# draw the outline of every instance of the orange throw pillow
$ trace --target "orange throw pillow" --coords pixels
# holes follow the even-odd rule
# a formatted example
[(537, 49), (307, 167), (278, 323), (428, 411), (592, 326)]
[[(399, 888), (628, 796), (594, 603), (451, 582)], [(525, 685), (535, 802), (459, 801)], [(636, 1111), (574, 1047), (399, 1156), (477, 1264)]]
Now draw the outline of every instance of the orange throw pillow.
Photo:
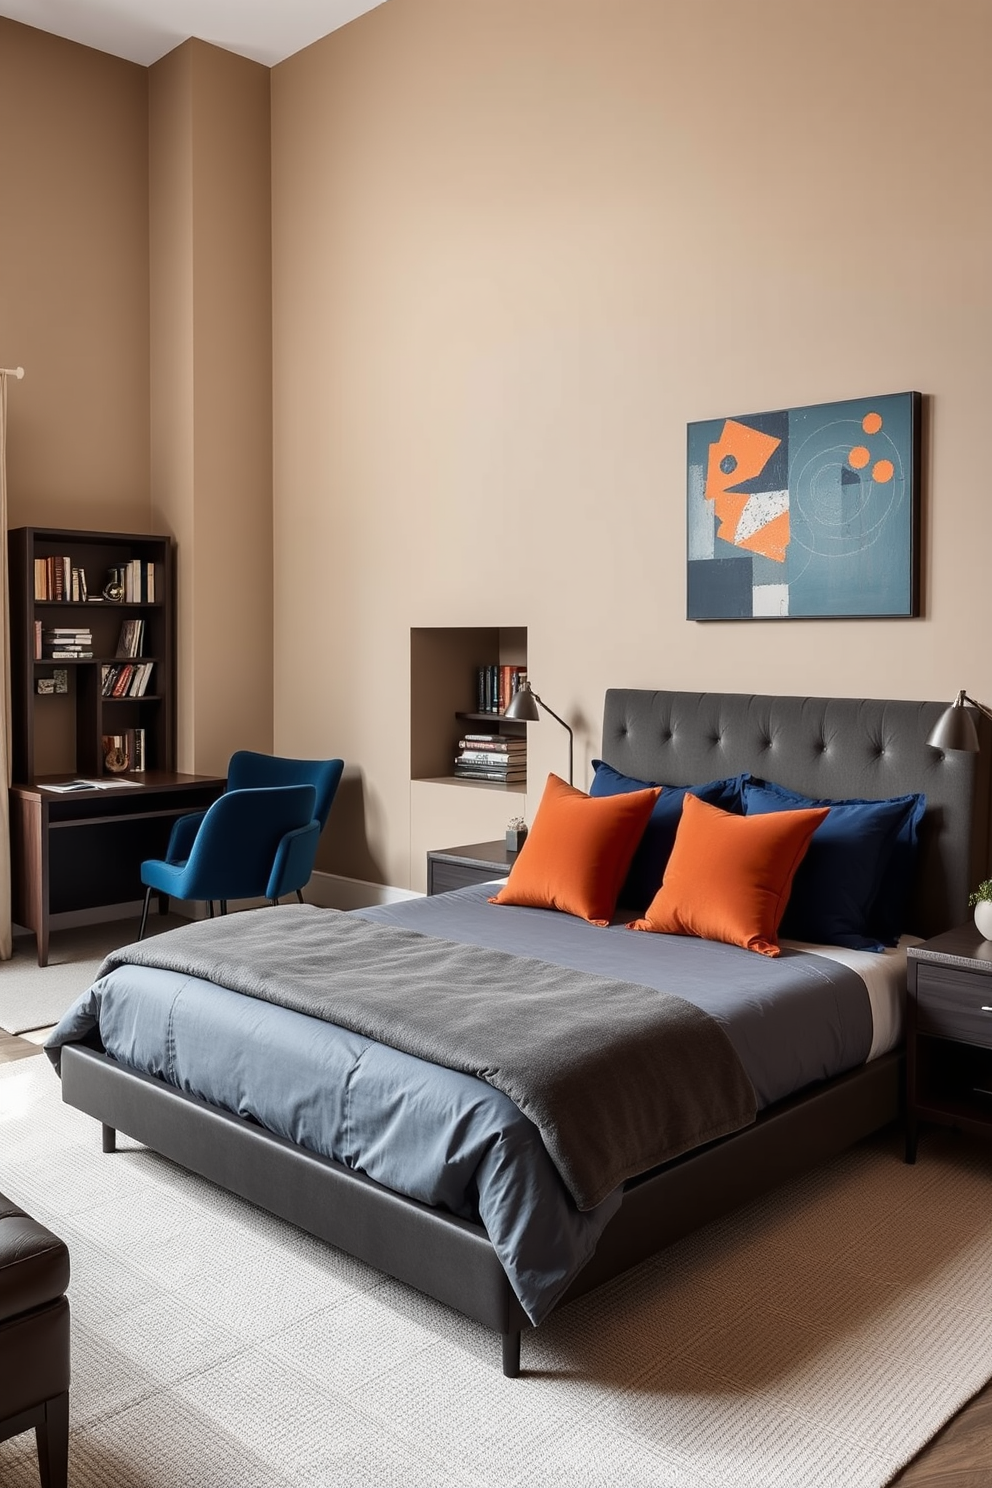
[(689, 794), (685, 798), (682, 815), (662, 884), (642, 919), (630, 923), (629, 929), (695, 936), (740, 946), (773, 957), (780, 955), (777, 934), (795, 874), (814, 832), (828, 813), (828, 808), (803, 809), (745, 817), (723, 811)]
[(610, 797), (593, 798), (550, 774), (535, 819), (509, 875), (506, 885), (488, 902), (560, 910), (599, 925), (608, 925), (635, 851), (661, 790), (657, 787)]

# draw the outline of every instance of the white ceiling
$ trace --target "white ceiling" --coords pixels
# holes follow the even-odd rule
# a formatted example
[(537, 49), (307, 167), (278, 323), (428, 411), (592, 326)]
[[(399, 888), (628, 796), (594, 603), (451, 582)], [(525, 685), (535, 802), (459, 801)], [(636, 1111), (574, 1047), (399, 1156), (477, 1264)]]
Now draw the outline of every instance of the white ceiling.
[(383, 2), (379, 0), (0, 0), (0, 15), (147, 66), (192, 36), (271, 66)]

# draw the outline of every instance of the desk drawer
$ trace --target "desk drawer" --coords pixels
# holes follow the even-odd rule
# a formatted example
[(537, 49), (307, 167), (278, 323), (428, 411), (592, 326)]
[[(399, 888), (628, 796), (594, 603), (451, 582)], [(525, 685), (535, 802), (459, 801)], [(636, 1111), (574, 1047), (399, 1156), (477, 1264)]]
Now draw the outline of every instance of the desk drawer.
[(920, 1033), (992, 1048), (992, 978), (980, 974), (920, 964), (917, 973), (917, 1026)]

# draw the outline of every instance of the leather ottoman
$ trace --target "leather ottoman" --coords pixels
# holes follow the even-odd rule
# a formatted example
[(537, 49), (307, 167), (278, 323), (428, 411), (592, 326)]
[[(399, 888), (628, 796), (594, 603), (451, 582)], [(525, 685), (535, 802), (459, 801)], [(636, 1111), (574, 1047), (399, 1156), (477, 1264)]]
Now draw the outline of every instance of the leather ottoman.
[(42, 1488), (67, 1488), (70, 1362), (69, 1307), (65, 1292), (69, 1279), (69, 1256), (66, 1244), (0, 1193), (0, 1442), (34, 1427)]

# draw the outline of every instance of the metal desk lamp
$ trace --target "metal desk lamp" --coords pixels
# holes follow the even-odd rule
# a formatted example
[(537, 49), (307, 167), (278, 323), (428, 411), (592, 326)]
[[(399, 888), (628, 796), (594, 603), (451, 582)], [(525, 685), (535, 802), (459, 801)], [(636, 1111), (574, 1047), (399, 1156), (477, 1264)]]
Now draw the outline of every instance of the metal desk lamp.
[(974, 721), (967, 710), (967, 704), (992, 720), (992, 712), (961, 690), (952, 705), (941, 715), (926, 741), (928, 745), (947, 751), (958, 751), (977, 752), (980, 747), (978, 736)]
[(524, 680), (508, 704), (503, 715), (506, 719), (528, 722), (540, 720), (539, 708), (542, 708), (567, 731), (569, 739), (568, 774), (568, 784), (573, 785), (573, 729), (534, 692), (529, 681)]

